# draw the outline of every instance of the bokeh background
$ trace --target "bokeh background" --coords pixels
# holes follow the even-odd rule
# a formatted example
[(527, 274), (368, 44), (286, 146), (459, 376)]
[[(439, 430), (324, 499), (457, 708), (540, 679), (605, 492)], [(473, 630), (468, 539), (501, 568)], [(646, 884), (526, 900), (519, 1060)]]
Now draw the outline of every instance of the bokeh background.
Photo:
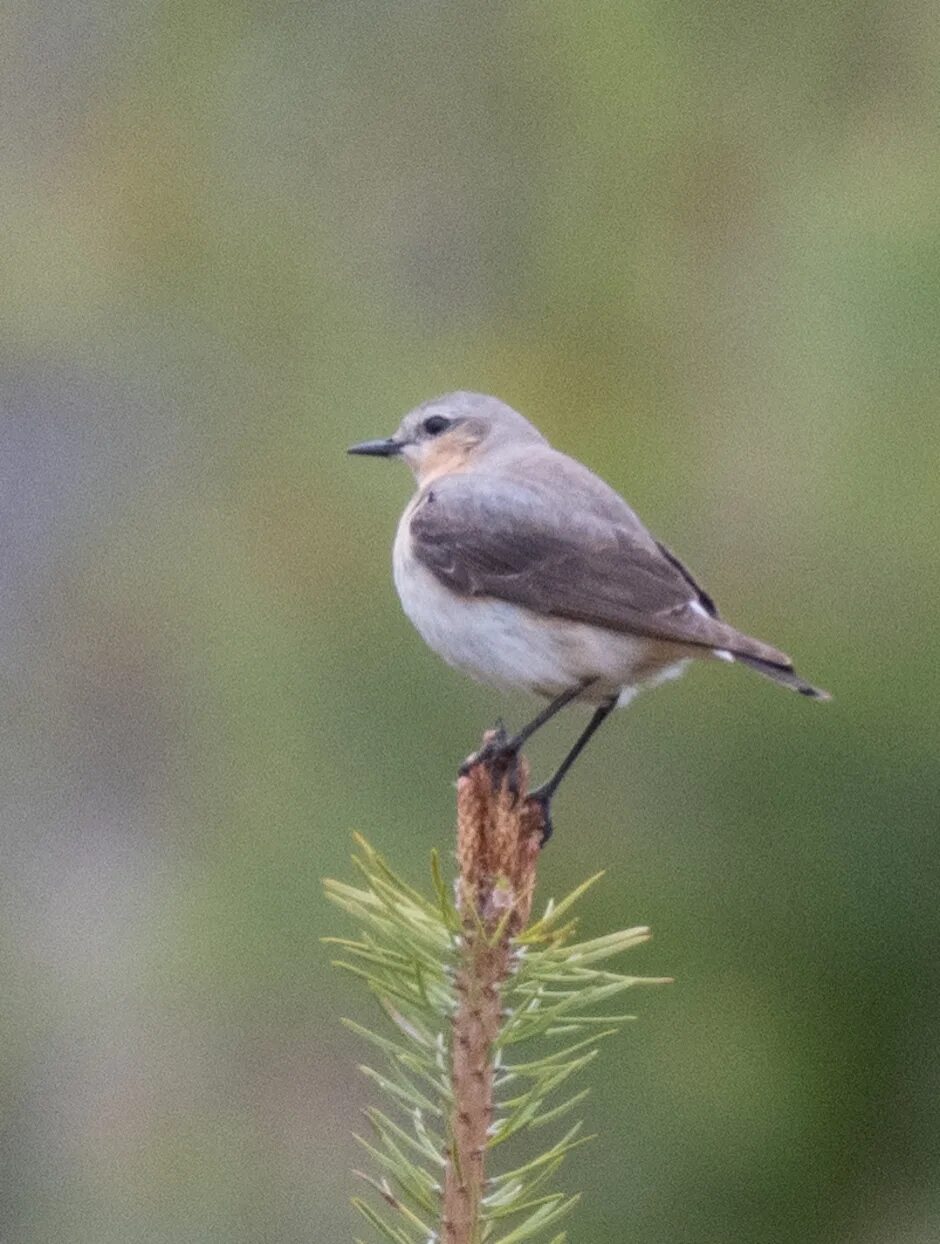
[[(588, 932), (648, 921), (657, 935), (629, 966), (678, 981), (636, 997), (640, 1020), (599, 1059), (585, 1119), (603, 1138), (568, 1163), (565, 1185), (585, 1192), (571, 1240), (652, 1244), (926, 1244), (940, 1239), (938, 532), (940, 275), (940, 23), (932, 0), (769, 5), (758, 0), (284, 3), (7, 0), (0, 11), (0, 335), (0, 660), (3, 680), (0, 1073), (0, 1238), (12, 1244), (340, 1243), (362, 1233), (348, 1205), (364, 1086), (340, 1015), (373, 1016), (368, 1000), (330, 969), (321, 936), (345, 928), (320, 895), (323, 875), (350, 877), (350, 833), (360, 828), (416, 882), (451, 841), (454, 767), (499, 712), (518, 722), (534, 707), (462, 681), (425, 649), (400, 612), (390, 579), (390, 541), (411, 483), (401, 468), (344, 457), (348, 442), (389, 433), (412, 404), (457, 386), (496, 392), (608, 478), (698, 573), (736, 622), (797, 654), (801, 670), (836, 694), (826, 707), (789, 696), (742, 670), (702, 666), (609, 724), (560, 795), (541, 897), (608, 869), (586, 913)], [(568, 715), (530, 749), (538, 773), (547, 772), (581, 722)]]

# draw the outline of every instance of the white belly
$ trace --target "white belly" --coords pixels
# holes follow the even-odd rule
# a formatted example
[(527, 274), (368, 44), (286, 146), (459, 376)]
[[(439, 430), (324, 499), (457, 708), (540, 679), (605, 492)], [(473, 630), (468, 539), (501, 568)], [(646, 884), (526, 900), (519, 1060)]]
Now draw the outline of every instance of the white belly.
[(491, 597), (467, 598), (451, 592), (411, 554), (409, 533), (410, 511), (406, 511), (398, 527), (393, 554), (394, 580), (405, 612), (428, 645), (445, 661), (481, 681), (509, 689), (522, 689), (551, 698), (580, 683), (593, 682), (583, 698), (597, 703), (616, 695), (625, 703), (632, 688), (679, 675), (686, 663), (661, 643), (562, 619), (543, 618), (524, 608)]

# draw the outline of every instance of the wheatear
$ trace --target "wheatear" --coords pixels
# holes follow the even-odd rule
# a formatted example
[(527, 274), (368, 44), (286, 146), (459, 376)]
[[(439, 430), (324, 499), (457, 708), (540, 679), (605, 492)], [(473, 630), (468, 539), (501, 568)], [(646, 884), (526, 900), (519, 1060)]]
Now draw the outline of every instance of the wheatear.
[(405, 459), (419, 486), (399, 523), (393, 553), (394, 579), (404, 610), (429, 646), (449, 663), (480, 680), (506, 688), (524, 689), (551, 700), (548, 706), (512, 739), (503, 739), (488, 752), (514, 756), (532, 733), (574, 699), (597, 705), (594, 715), (555, 775), (531, 796), (542, 805), (546, 838), (551, 830), (550, 801), (570, 766), (612, 709), (629, 701), (638, 689), (679, 676), (690, 658), (715, 658), (744, 664), (783, 686), (818, 700), (829, 696), (800, 679), (786, 654), (729, 626), (683, 564), (650, 534), (623, 498), (582, 464), (554, 449), (530, 422), (495, 397), (455, 391), (410, 411), (393, 437), (353, 445), (348, 453)]

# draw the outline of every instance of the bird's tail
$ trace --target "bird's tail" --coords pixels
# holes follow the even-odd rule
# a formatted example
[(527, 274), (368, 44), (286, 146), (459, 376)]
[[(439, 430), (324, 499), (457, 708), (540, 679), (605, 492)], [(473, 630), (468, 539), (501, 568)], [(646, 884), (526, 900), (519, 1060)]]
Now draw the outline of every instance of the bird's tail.
[(770, 680), (810, 698), (821, 700), (832, 699), (829, 692), (808, 683), (795, 672), (792, 661), (785, 653), (760, 640), (722, 624), (724, 642), (720, 646), (716, 643), (712, 649), (717, 655), (746, 665)]
[(726, 661), (739, 662), (753, 669), (765, 677), (806, 697), (818, 700), (830, 700), (830, 692), (807, 683), (795, 672), (792, 661), (785, 653), (762, 641), (737, 630), (717, 617), (695, 619), (699, 623), (702, 646), (710, 648), (713, 655)]
[(810, 698), (823, 701), (831, 699), (829, 692), (808, 683), (799, 676), (787, 658), (779, 662), (748, 654), (732, 651), (732, 659), (748, 666), (769, 679), (800, 694)]

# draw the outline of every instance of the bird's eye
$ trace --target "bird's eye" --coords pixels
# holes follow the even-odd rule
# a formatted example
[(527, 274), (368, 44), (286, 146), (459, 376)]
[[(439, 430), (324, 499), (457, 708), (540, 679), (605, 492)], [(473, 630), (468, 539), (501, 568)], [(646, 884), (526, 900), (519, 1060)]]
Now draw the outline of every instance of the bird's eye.
[(424, 421), (423, 428), (428, 435), (434, 436), (438, 435), (448, 428), (450, 422), (447, 418), (440, 416), (431, 416)]

